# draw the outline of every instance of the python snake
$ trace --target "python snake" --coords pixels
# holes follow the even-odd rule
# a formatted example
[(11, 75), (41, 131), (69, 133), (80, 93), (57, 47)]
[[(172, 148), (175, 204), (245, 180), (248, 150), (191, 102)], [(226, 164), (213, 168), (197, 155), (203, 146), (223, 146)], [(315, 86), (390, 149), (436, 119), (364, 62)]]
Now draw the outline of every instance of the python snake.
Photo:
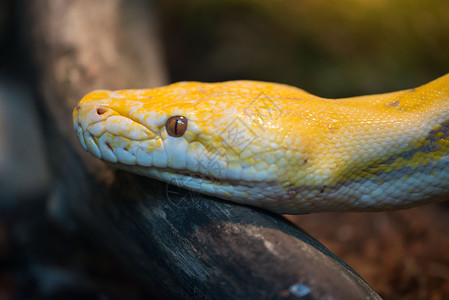
[(99, 89), (88, 94), (79, 102), (73, 113), (74, 129), (84, 148), (96, 157), (118, 168), (153, 178), (224, 199), (260, 207), (276, 212), (292, 214), (331, 211), (371, 211), (397, 209), (449, 198), (449, 74), (417, 88), (384, 94), (338, 99), (324, 99), (288, 85), (251, 81), (233, 81), (218, 83), (181, 82), (153, 89), (108, 91)]

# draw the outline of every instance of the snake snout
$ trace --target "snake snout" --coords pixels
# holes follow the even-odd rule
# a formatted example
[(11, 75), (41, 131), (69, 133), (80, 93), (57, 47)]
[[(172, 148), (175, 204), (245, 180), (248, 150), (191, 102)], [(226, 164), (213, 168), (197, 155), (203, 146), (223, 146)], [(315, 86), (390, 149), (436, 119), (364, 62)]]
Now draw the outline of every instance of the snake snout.
[(75, 132), (84, 149), (91, 153), (98, 158), (102, 158), (102, 154), (99, 146), (98, 139), (105, 133), (105, 124), (107, 119), (116, 113), (111, 109), (103, 105), (99, 105), (98, 103), (88, 103), (81, 101), (75, 108), (73, 112), (73, 124)]
[(91, 103), (81, 102), (74, 111), (73, 115), (73, 119), (75, 131), (82, 145), (85, 149), (96, 157), (105, 161), (115, 163), (120, 163), (124, 165), (134, 165), (141, 160), (141, 156), (145, 156), (146, 151), (146, 147), (142, 146), (151, 143), (157, 135), (141, 124), (136, 120), (131, 119), (126, 115), (122, 115), (119, 110), (110, 103), (107, 104), (95, 102)]

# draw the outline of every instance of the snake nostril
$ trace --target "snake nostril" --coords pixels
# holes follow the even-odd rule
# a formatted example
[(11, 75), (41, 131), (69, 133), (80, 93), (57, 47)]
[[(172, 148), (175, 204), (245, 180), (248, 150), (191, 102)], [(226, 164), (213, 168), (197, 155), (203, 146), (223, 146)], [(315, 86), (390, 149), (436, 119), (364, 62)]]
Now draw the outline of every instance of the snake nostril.
[(104, 114), (107, 110), (106, 108), (102, 107), (98, 107), (96, 110), (97, 114), (100, 115)]

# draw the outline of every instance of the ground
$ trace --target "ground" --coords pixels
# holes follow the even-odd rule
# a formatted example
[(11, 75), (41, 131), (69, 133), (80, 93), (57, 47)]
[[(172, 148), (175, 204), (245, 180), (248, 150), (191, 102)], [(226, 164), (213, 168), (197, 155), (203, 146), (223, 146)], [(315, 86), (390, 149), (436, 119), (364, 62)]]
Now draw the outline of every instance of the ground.
[(317, 239), (356, 270), (384, 299), (449, 299), (449, 207), (447, 203), (419, 207), (411, 209), (392, 212), (370, 213), (332, 213), (314, 214), (302, 216), (288, 216), (288, 218)]

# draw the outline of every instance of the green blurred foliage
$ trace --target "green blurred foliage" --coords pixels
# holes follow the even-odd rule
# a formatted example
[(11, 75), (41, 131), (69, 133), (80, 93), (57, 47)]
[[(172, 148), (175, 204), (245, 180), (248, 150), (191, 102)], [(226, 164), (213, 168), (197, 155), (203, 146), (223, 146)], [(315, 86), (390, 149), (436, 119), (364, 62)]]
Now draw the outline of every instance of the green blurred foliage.
[(449, 72), (449, 0), (414, 1), (410, 0), (299, 0), (165, 0), (160, 3), (162, 14), (162, 29), (172, 81), (186, 80), (215, 81), (238, 79), (250, 79), (280, 82), (298, 86), (321, 96), (338, 97), (380, 92), (412, 87)]

